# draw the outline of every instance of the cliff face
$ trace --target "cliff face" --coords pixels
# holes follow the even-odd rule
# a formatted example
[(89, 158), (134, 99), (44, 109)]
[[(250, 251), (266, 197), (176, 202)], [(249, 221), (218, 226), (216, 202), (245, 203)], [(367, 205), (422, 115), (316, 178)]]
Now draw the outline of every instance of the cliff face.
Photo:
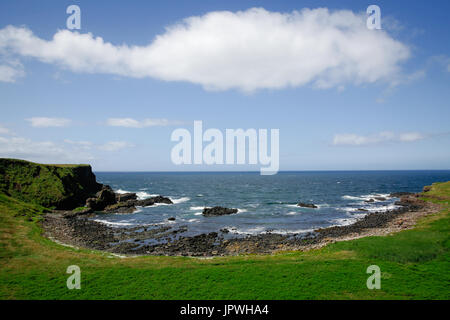
[(13, 159), (0, 159), (0, 192), (7, 195), (27, 202), (36, 203), (48, 208), (63, 209), (69, 210), (84, 205), (87, 198), (93, 195), (102, 188), (102, 184), (97, 183), (95, 176), (90, 165), (50, 165), (38, 164), (26, 161)]

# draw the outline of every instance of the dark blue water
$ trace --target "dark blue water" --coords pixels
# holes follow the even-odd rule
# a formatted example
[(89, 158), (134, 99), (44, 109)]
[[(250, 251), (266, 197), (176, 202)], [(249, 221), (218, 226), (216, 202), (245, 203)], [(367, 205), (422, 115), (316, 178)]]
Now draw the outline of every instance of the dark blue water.
[[(434, 182), (450, 180), (450, 171), (355, 171), (341, 172), (282, 172), (272, 176), (262, 176), (257, 172), (237, 173), (110, 173), (102, 172), (96, 173), (97, 180), (120, 192), (135, 192), (142, 198), (160, 194), (171, 198), (175, 204), (171, 205), (163, 205), (141, 208), (133, 214), (115, 214), (99, 215), (94, 219), (116, 226), (159, 225), (187, 226), (188, 230), (184, 235), (193, 235), (227, 228), (231, 231), (230, 235), (258, 234), (269, 231), (282, 234), (307, 232), (320, 227), (350, 224), (368, 213), (357, 209), (362, 208), (374, 212), (390, 210), (396, 207), (394, 203), (397, 199), (388, 197), (390, 193), (399, 191), (416, 192), (421, 191), (423, 186)], [(203, 207), (222, 206), (239, 209), (238, 214), (216, 217), (203, 217), (201, 214)], [(319, 208), (315, 209), (296, 207), (298, 201), (316, 204)], [(364, 202), (376, 196), (386, 197), (386, 200), (369, 203)], [(168, 217), (176, 217), (175, 222), (168, 221)]]

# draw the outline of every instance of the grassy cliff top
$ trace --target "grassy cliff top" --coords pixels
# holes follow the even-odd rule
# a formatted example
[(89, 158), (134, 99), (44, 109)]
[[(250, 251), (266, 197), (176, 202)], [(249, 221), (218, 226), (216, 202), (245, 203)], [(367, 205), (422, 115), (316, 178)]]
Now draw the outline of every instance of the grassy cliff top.
[(10, 162), (20, 164), (32, 164), (40, 166), (55, 167), (67, 168), (84, 167), (90, 167), (90, 165), (88, 164), (45, 164), (37, 163), (25, 160), (10, 158), (0, 158), (0, 161)]
[(95, 180), (95, 176), (92, 172), (90, 165), (57, 164), (40, 164), (18, 159), (12, 159), (0, 158), (0, 193), (1, 193), (26, 202), (39, 204), (45, 207), (53, 208), (70, 209), (82, 205), (87, 197), (99, 190), (99, 185)]

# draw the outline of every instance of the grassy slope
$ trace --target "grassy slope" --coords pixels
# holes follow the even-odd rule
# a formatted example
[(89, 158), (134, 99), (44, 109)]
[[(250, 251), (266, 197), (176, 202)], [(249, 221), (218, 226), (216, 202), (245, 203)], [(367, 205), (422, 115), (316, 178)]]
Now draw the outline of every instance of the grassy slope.
[[(40, 229), (30, 216), (39, 215), (42, 209), (13, 200), (5, 196), (0, 196), (0, 298), (7, 299), (331, 299), (450, 299), (449, 219), (450, 182), (441, 184), (435, 184), (432, 191), (426, 194), (428, 200), (443, 204), (445, 209), (439, 213), (422, 219), (416, 228), (385, 237), (372, 237), (337, 243), (318, 250), (278, 254), (271, 256), (245, 256), (217, 258), (204, 260), (184, 257), (142, 257), (121, 259), (105, 253), (64, 247), (42, 237)], [(66, 285), (66, 267), (73, 264), (80, 266), (82, 279), (81, 290), (67, 290)], [(382, 273), (381, 290), (368, 290), (366, 286), (366, 268), (373, 264), (380, 266)], [(24, 216), (15, 216), (19, 212)]]

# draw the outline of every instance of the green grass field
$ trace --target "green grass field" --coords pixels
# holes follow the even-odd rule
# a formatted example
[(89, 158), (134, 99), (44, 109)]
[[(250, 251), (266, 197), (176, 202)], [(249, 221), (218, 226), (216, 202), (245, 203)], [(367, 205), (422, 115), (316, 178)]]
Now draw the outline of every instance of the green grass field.
[[(443, 204), (443, 211), (422, 219), (414, 229), (383, 237), (371, 237), (332, 244), (320, 249), (307, 252), (292, 252), (273, 255), (253, 255), (207, 259), (180, 257), (145, 257), (121, 258), (105, 253), (82, 249), (69, 248), (55, 243), (41, 236), (41, 230), (37, 223), (44, 209), (34, 205), (29, 205), (0, 194), (0, 299), (7, 299), (450, 299), (450, 270), (449, 241), (450, 221), (449, 214), (450, 182), (433, 185), (433, 189), (426, 194), (426, 200)], [(370, 290), (366, 288), (367, 266), (376, 264), (381, 268), (381, 289)], [(81, 290), (69, 290), (66, 286), (68, 265), (78, 265), (81, 269)]]

